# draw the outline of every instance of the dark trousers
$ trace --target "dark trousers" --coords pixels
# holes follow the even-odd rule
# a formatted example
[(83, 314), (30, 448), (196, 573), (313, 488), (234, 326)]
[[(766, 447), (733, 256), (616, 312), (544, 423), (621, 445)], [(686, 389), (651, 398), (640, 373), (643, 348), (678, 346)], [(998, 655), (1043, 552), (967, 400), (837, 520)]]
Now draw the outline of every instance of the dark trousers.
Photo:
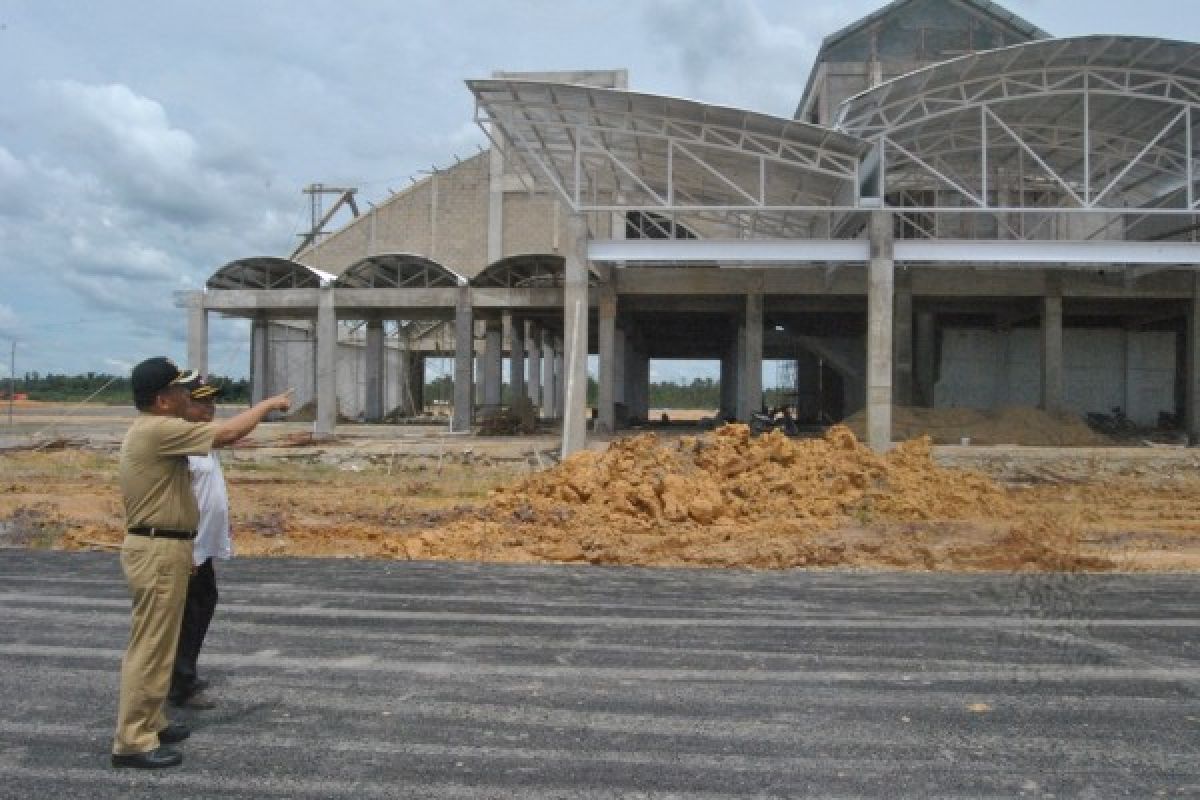
[(169, 695), (173, 701), (183, 701), (195, 692), (195, 684), (198, 679), (197, 664), (200, 651), (217, 604), (218, 593), (213, 562), (211, 557), (197, 567), (196, 573), (190, 577), (186, 597), (177, 652), (173, 670)]

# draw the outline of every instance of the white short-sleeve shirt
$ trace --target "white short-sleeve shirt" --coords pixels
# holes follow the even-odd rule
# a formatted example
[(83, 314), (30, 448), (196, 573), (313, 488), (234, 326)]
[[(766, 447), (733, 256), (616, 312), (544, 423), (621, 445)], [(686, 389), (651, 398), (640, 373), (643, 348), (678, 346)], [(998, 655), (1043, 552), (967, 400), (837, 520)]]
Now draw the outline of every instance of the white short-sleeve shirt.
[(213, 453), (205, 456), (188, 456), (189, 472), (200, 515), (197, 533), (193, 550), (193, 563), (198, 566), (209, 558), (230, 559), (233, 553), (230, 529), (229, 504), (226, 484), (219, 461)]

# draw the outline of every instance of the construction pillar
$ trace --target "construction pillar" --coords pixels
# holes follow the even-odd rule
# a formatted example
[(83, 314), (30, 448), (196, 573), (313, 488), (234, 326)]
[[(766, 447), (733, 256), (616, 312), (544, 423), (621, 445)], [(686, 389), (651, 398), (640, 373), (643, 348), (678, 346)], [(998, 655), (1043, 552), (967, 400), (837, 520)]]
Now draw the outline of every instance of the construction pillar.
[(616, 429), (616, 329), (617, 298), (615, 288), (610, 282), (600, 288), (598, 308), (598, 408), (596, 433), (613, 434)]
[(730, 343), (721, 357), (720, 364), (720, 391), (719, 410), (718, 414), (721, 419), (730, 419), (737, 418), (738, 401), (737, 386), (737, 362), (736, 358), (737, 344), (737, 333), (735, 332), (734, 341)]
[(555, 390), (554, 401), (555, 417), (562, 419), (565, 413), (565, 371), (564, 340), (560, 337), (556, 337), (554, 341), (554, 358)]
[(511, 311), (503, 311), (502, 316), (502, 324), (504, 341), (503, 346), (507, 348), (509, 353), (509, 380), (511, 403), (515, 405), (518, 398), (525, 394), (524, 376), (525, 368), (524, 337), (522, 327), (519, 321), (514, 321)]
[(485, 329), (485, 342), (482, 369), (483, 379), (483, 413), (493, 413), (500, 408), (502, 395), (503, 347), (503, 330), (500, 320), (488, 320)]
[(424, 395), (426, 362), (426, 355), (409, 351), (409, 367), (406, 372), (406, 382), (405, 413), (417, 416), (423, 415), (425, 407)]
[(762, 407), (763, 318), (763, 297), (760, 291), (751, 291), (746, 294), (745, 314), (741, 338), (743, 358), (739, 358), (740, 376), (739, 382), (740, 398), (739, 419), (749, 420), (751, 414)]
[(1050, 411), (1062, 410), (1064, 403), (1063, 317), (1061, 281), (1057, 276), (1047, 276), (1047, 293), (1043, 300), (1043, 309), (1041, 330), (1042, 338), (1042, 367), (1041, 408)]
[(564, 396), (561, 457), (564, 458), (586, 447), (586, 435), (588, 330), (588, 297), (587, 230), (586, 217), (576, 212), (568, 218), (567, 245), (563, 293), (564, 345)]
[(649, 385), (650, 381), (650, 358), (635, 344), (629, 351), (629, 357), (626, 369), (627, 377), (627, 393), (631, 416), (648, 421), (650, 409)]
[[(614, 332), (614, 368), (613, 372), (614, 394), (614, 404), (627, 405), (626, 386), (626, 372), (627, 350), (626, 337), (624, 328), (617, 326)], [(621, 424), (620, 414), (618, 415), (617, 424)]]
[(333, 286), (325, 285), (319, 291), (316, 327), (316, 408), (314, 433), (318, 436), (334, 435), (337, 419), (337, 377), (336, 362), (338, 329)]
[(1185, 419), (1189, 445), (1195, 446), (1200, 444), (1200, 273), (1194, 273), (1193, 278), (1192, 296), (1189, 303), (1186, 324), (1186, 356)]
[(866, 423), (867, 443), (874, 451), (883, 452), (891, 447), (891, 434), (893, 347), (894, 271), (894, 240), (892, 215), (888, 212), (875, 211), (870, 213), (869, 229), (870, 249), (868, 276)]
[(203, 305), (203, 296), (192, 298), (188, 311), (188, 353), (187, 368), (196, 370), (203, 376), (208, 376), (208, 311)]
[(250, 365), (251, 399), (252, 405), (260, 402), (268, 397), (270, 380), (269, 371), (269, 322), (265, 317), (257, 316), (252, 320), (251, 335), (251, 361)]
[(555, 361), (554, 338), (552, 332), (544, 328), (541, 331), (542, 365), (541, 400), (542, 416), (548, 419), (552, 419), (556, 417), (555, 399), (557, 395), (555, 375)]
[(531, 320), (526, 320), (524, 324), (525, 348), (529, 364), (526, 388), (529, 399), (534, 409), (541, 409), (542, 384), (541, 327)]
[(474, 322), (469, 287), (463, 284), (458, 290), (455, 315), (455, 366), (453, 386), (454, 401), (451, 432), (466, 433), (471, 431), (472, 416), (473, 390)]
[(384, 414), (384, 378), (386, 370), (385, 365), (384, 328), (382, 319), (367, 319), (366, 328), (365, 355), (365, 390), (364, 417), (367, 422), (380, 422)]
[(915, 402), (921, 406), (931, 408), (935, 405), (936, 358), (936, 339), (935, 316), (931, 311), (922, 311), (915, 316), (915, 341), (914, 364)]
[(907, 270), (902, 270), (895, 279), (894, 317), (893, 322), (894, 341), (893, 358), (893, 391), (895, 405), (912, 406), (914, 402), (914, 358), (913, 335), (913, 304), (911, 284), (911, 273)]

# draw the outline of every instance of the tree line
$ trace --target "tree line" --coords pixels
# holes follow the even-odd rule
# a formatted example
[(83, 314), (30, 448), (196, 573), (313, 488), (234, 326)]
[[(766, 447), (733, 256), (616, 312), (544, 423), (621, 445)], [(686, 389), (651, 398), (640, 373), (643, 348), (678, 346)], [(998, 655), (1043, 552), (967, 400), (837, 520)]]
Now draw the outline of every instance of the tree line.
[[(90, 397), (92, 403), (126, 405), (133, 403), (129, 377), (94, 372), (72, 375), (50, 373), (43, 375), (35, 371), (26, 373), (16, 381), (15, 393), (27, 395), (30, 400), (50, 402), (80, 402)], [(708, 377), (693, 379), (689, 384), (670, 381), (651, 382), (649, 389), (649, 404), (651, 408), (718, 409), (720, 402), (720, 382)], [(225, 393), (221, 402), (233, 404), (248, 403), (250, 398), (249, 380), (212, 375), (208, 379), (224, 387)], [(453, 381), (447, 374), (426, 382), (424, 396), (427, 403), (435, 401), (453, 402)], [(595, 378), (588, 377), (588, 404), (595, 405), (598, 401), (598, 384)], [(768, 389), (763, 398), (769, 406), (783, 403), (780, 390)], [(9, 381), (0, 379), (0, 398), (7, 399)], [(508, 384), (503, 384), (503, 403), (511, 402), (511, 392)]]
[[(90, 402), (117, 405), (129, 405), (133, 403), (130, 377), (91, 372), (76, 375), (56, 374), (44, 374), (34, 371), (25, 373), (23, 377), (16, 381), (15, 393), (27, 395), (30, 400), (49, 402), (79, 402), (91, 398)], [(249, 381), (242, 379), (233, 379), (211, 374), (209, 381), (223, 387), (225, 392), (221, 402), (228, 403), (248, 402), (250, 395)], [(9, 383), (4, 379), (0, 384), (0, 396), (7, 398)]]

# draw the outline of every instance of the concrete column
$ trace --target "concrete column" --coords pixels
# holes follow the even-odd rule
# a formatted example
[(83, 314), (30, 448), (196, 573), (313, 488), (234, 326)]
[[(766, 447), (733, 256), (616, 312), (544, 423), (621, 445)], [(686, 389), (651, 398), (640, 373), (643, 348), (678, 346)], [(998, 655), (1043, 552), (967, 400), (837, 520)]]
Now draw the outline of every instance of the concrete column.
[(616, 349), (616, 329), (615, 325), (617, 305), (617, 298), (614, 286), (610, 283), (601, 287), (598, 308), (598, 408), (596, 428), (597, 433), (612, 434), (616, 429), (615, 402), (616, 392), (616, 375), (615, 371)]
[(742, 419), (748, 420), (751, 414), (762, 407), (763, 318), (763, 295), (756, 290), (746, 294), (746, 304), (744, 330), (742, 337), (744, 357), (739, 363), (740, 369), (739, 386), (741, 398), (740, 404), (745, 415)]
[[(392, 390), (392, 408), (397, 409), (400, 416), (410, 416), (413, 412), (412, 408), (410, 377), (412, 367), (413, 355), (402, 331), (398, 339), (397, 367), (395, 376), (390, 376), (388, 383)], [(388, 405), (388, 393), (385, 392), (385, 406)]]
[(588, 325), (588, 266), (586, 257), (587, 233), (586, 217), (577, 213), (569, 217), (563, 295), (564, 317), (564, 398), (561, 454), (564, 458), (584, 448), (586, 443)]
[(554, 401), (555, 417), (562, 419), (566, 411), (565, 405), (566, 381), (565, 367), (564, 342), (561, 337), (556, 337), (554, 341), (554, 363), (555, 385)]
[(747, 407), (747, 400), (748, 396), (742, 389), (743, 382), (745, 377), (743, 372), (746, 361), (746, 324), (744, 311), (738, 317), (734, 334), (733, 351), (733, 357), (735, 373), (734, 390), (735, 407), (734, 407), (736, 419), (743, 422), (748, 422), (753, 409)]
[(737, 414), (737, 366), (736, 355), (737, 345), (736, 340), (730, 344), (720, 358), (720, 388), (719, 417), (723, 419), (736, 418)]
[(455, 368), (453, 386), (454, 395), (453, 414), (451, 422), (451, 432), (470, 433), (472, 420), (473, 387), (474, 325), (469, 286), (459, 286), (456, 305), (455, 320)]
[(503, 311), (502, 316), (502, 323), (504, 342), (503, 346), (507, 348), (509, 353), (509, 375), (510, 395), (514, 406), (519, 397), (525, 394), (524, 377), (524, 337), (521, 324), (514, 320), (511, 311)]
[(542, 389), (541, 327), (531, 320), (526, 320), (524, 324), (525, 348), (529, 363), (526, 387), (529, 400), (535, 409), (540, 409), (542, 405), (541, 399)]
[(552, 332), (543, 328), (541, 332), (542, 365), (541, 400), (542, 416), (549, 419), (556, 418), (556, 410), (555, 399), (557, 395), (555, 368), (555, 361), (554, 338)]
[(337, 379), (336, 361), (337, 347), (337, 316), (334, 301), (334, 293), (331, 286), (325, 286), (320, 289), (318, 303), (316, 329), (317, 352), (316, 377), (316, 399), (315, 434), (319, 436), (334, 434), (337, 420), (337, 395), (336, 391)]
[(915, 338), (914, 365), (915, 402), (919, 405), (930, 408), (934, 407), (935, 399), (936, 365), (936, 338), (935, 317), (932, 312), (924, 311), (917, 314), (915, 318)]
[(883, 452), (891, 447), (892, 376), (893, 356), (894, 254), (893, 221), (890, 212), (876, 211), (870, 214), (869, 230), (870, 238), (870, 257), (868, 273), (866, 428), (868, 445), (877, 452)]
[(1186, 328), (1185, 420), (1189, 444), (1193, 446), (1200, 444), (1200, 273), (1193, 274), (1193, 289), (1187, 313)]
[[(627, 404), (626, 389), (626, 371), (627, 349), (625, 332), (623, 328), (618, 326), (614, 332), (614, 374), (613, 378), (614, 388), (614, 404)], [(619, 418), (617, 424), (621, 424)]]
[(648, 420), (650, 409), (649, 387), (650, 377), (650, 358), (635, 346), (630, 353), (627, 369), (627, 391), (631, 396), (629, 400), (630, 414), (641, 419)]
[(208, 311), (203, 306), (203, 297), (192, 300), (193, 304), (188, 308), (188, 351), (187, 368), (196, 370), (203, 376), (208, 376)]
[(905, 270), (896, 275), (893, 326), (894, 337), (893, 354), (893, 391), (895, 405), (912, 406), (914, 402), (914, 358), (913, 335), (913, 305), (911, 283), (911, 273)]
[(364, 417), (367, 422), (380, 422), (384, 414), (384, 378), (386, 370), (385, 365), (384, 328), (382, 319), (370, 319), (366, 324), (365, 359), (365, 388)]
[(495, 412), (500, 408), (502, 396), (503, 332), (500, 320), (488, 320), (485, 329), (485, 344), (482, 368), (483, 376), (483, 409), (484, 413)]
[(422, 354), (409, 351), (409, 364), (406, 372), (407, 384), (406, 400), (408, 404), (407, 412), (414, 415), (423, 415), (425, 406), (424, 396), (426, 357)]
[(269, 397), (269, 385), (270, 381), (269, 366), (269, 321), (262, 317), (255, 317), (252, 322), (251, 335), (251, 359), (250, 370), (251, 392), (251, 403), (256, 404)]
[(1042, 376), (1041, 407), (1046, 410), (1062, 410), (1064, 403), (1063, 321), (1061, 283), (1056, 277), (1047, 276), (1047, 294), (1043, 299), (1043, 309), (1041, 330), (1042, 338)]

